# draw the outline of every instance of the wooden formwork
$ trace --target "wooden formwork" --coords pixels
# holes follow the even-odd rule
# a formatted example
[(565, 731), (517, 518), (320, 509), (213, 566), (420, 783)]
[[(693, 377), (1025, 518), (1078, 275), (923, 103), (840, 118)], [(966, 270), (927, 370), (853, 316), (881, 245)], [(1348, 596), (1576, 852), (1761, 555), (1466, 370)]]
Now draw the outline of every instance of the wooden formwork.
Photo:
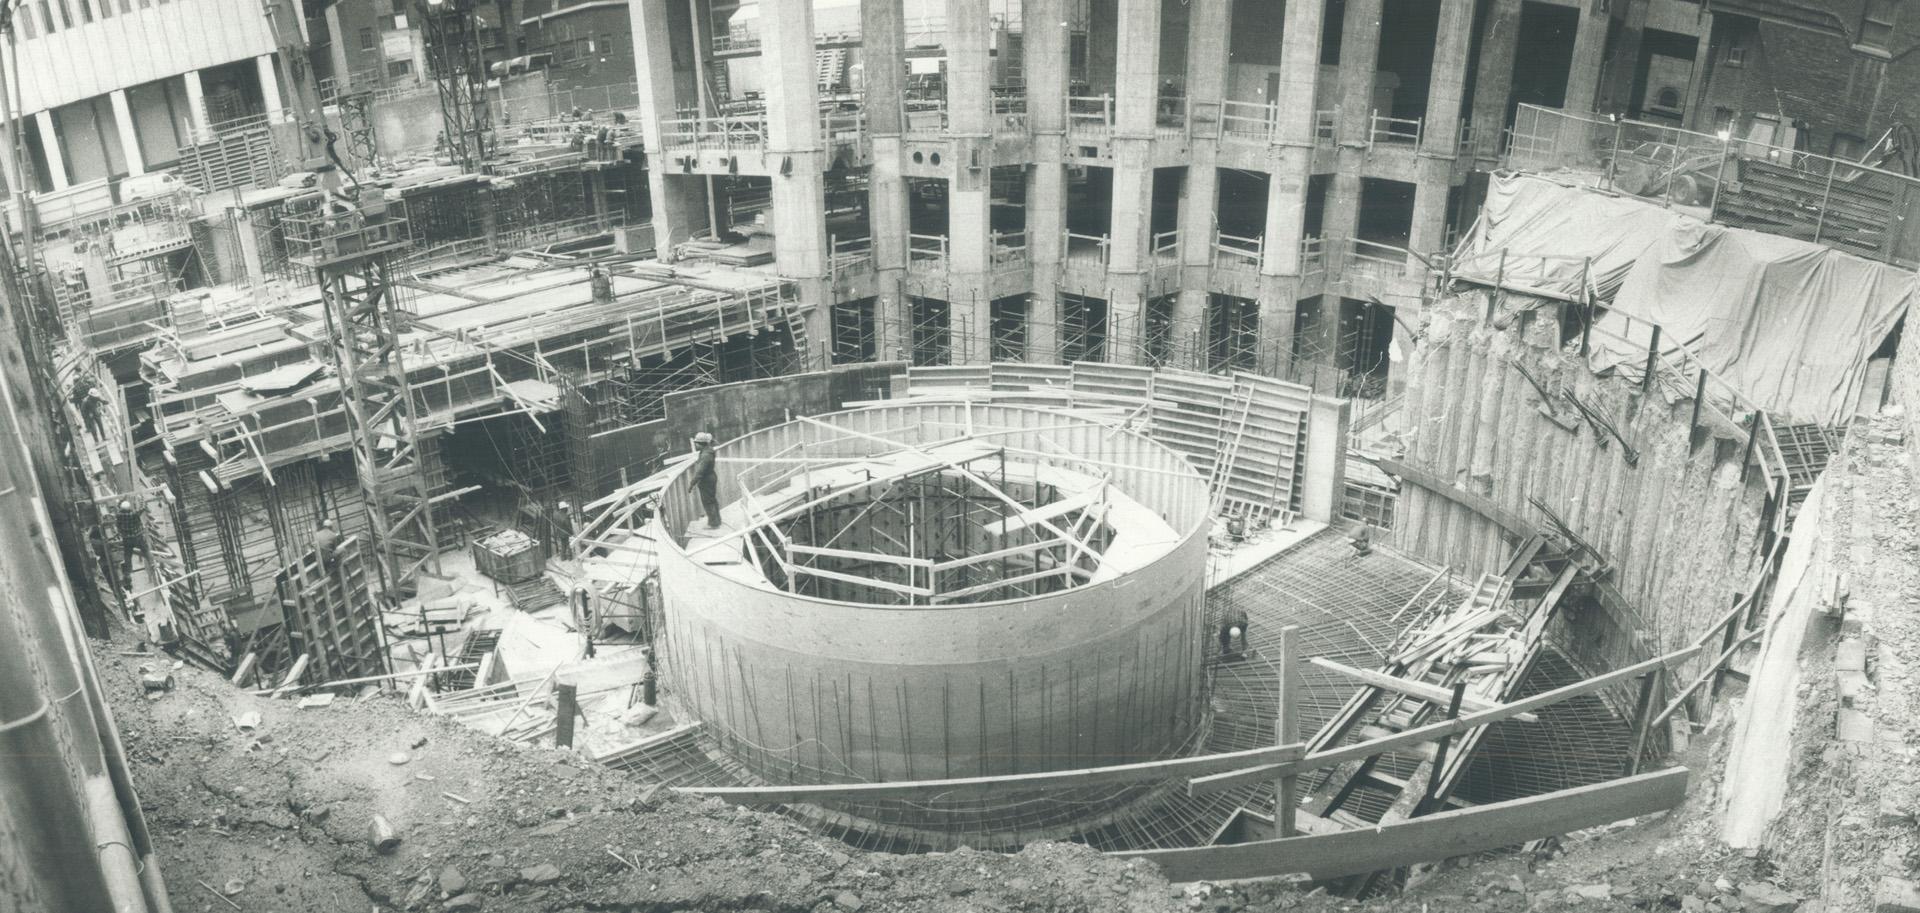
[(276, 574), (276, 582), (289, 635), (299, 641), (294, 652), (310, 654), (318, 666), (316, 677), (323, 680), (379, 675), (388, 672), (380, 628), (380, 612), (372, 577), (371, 564), (365, 556), (362, 537), (350, 536), (338, 543), (330, 557), (311, 549)]

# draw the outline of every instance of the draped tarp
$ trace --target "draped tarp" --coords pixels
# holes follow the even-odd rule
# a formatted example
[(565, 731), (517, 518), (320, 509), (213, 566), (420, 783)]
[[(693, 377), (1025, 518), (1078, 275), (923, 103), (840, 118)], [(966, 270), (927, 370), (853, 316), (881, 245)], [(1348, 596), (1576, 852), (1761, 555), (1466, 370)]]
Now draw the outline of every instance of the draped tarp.
[(1582, 276), (1589, 276), (1598, 298), (1609, 299), (1635, 261), (1677, 216), (1636, 198), (1606, 194), (1529, 175), (1502, 173), (1492, 175), (1483, 209), (1460, 246), (1452, 269), (1455, 276), (1490, 285), (1501, 276), (1501, 285), (1563, 300), (1582, 301)]
[(1645, 362), (1645, 332), (1619, 333), (1620, 315), (1662, 327), (1662, 349), (1683, 343), (1711, 372), (1763, 408), (1798, 422), (1836, 423), (1848, 417), (1871, 356), (1916, 295), (1915, 273), (1806, 242), (1709, 224), (1642, 202), (1524, 176), (1498, 175), (1490, 191), (1488, 209), (1470, 237), (1466, 253), (1479, 265), (1505, 241), (1534, 255), (1550, 254), (1578, 264), (1593, 256), (1595, 276), (1619, 275), (1617, 290), (1604, 303), (1617, 313), (1601, 324), (1632, 341), (1597, 332), (1593, 338), (1596, 367)]

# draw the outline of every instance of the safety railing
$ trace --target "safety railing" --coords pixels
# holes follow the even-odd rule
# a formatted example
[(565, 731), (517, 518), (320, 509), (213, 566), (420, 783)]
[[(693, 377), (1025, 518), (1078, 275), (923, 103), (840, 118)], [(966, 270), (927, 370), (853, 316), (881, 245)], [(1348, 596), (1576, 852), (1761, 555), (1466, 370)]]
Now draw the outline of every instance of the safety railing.
[(1369, 146), (1374, 147), (1382, 145), (1404, 146), (1419, 147), (1423, 134), (1423, 120), (1419, 118), (1398, 118), (1382, 115), (1376, 110), (1371, 115), (1370, 123)]
[(1300, 243), (1300, 270), (1302, 277), (1324, 275), (1327, 267), (1326, 243), (1324, 238), (1317, 236), (1306, 236)]
[(1602, 188), (1682, 210), (1714, 222), (1822, 244), (1872, 259), (1907, 267), (1920, 263), (1920, 247), (1910, 235), (1920, 223), (1920, 179), (1862, 163), (1822, 156), (1723, 134), (1710, 135), (1658, 124), (1586, 116), (1524, 104), (1519, 108), (1504, 161), (1509, 169), (1540, 172), (1564, 169), (1595, 174)]
[(1212, 264), (1215, 269), (1258, 273), (1264, 253), (1264, 239), (1227, 235), (1216, 230), (1214, 238)]
[(765, 114), (752, 114), (711, 117), (691, 117), (662, 120), (662, 143), (666, 151), (689, 151), (752, 152), (764, 149), (767, 142)]
[(831, 103), (831, 108), (824, 104), (820, 120), (821, 139), (830, 146), (860, 144), (865, 140), (867, 119), (864, 109), (851, 102), (837, 101)]
[(1077, 234), (1069, 231), (1064, 233), (1064, 242), (1063, 247), (1070, 262), (1092, 262), (1104, 267), (1110, 260), (1111, 239), (1107, 236), (1100, 236)]
[(1316, 141), (1338, 142), (1338, 109), (1321, 109), (1315, 111), (1315, 133)]
[(1277, 108), (1271, 104), (1235, 101), (1224, 101), (1221, 106), (1221, 128), (1223, 137), (1232, 140), (1247, 141), (1263, 144), (1271, 142), (1277, 135)]
[(909, 234), (908, 267), (910, 271), (937, 271), (945, 269), (949, 254), (949, 241), (946, 236), (935, 235)]
[(1067, 117), (1069, 133), (1097, 136), (1105, 136), (1111, 133), (1114, 121), (1114, 101), (1111, 95), (1096, 96), (1069, 96), (1068, 101)]
[(943, 132), (947, 129), (948, 119), (946, 102), (944, 96), (929, 95), (903, 98), (903, 113), (905, 120), (905, 128), (908, 133), (935, 134)]
[(1151, 239), (1151, 250), (1156, 260), (1178, 260), (1179, 254), (1179, 236), (1178, 229), (1152, 234)]
[(1026, 131), (1028, 120), (1027, 98), (1022, 87), (994, 87), (991, 105), (995, 131), (1017, 133)]
[(1401, 247), (1357, 238), (1347, 239), (1345, 246), (1343, 272), (1348, 275), (1378, 278), (1392, 278), (1405, 273), (1409, 259), (1408, 249)]
[(995, 269), (1011, 269), (1025, 267), (1030, 261), (1030, 248), (1025, 231), (1003, 233), (995, 232), (990, 235), (992, 264)]
[(830, 235), (830, 269), (836, 278), (840, 274), (856, 271), (870, 266), (873, 261), (872, 237), (844, 238)]

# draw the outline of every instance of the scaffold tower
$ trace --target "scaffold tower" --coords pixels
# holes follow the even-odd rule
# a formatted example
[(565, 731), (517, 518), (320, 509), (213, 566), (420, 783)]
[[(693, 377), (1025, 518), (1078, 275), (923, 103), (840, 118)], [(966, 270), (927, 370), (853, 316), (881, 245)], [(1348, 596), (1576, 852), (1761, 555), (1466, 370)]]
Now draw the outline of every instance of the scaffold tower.
[(422, 453), (419, 429), (402, 359), (400, 340), (402, 324), (390, 277), (391, 254), (405, 245), (404, 220), (384, 212), (384, 203), (364, 199), (356, 206), (330, 200), (320, 210), (289, 225), (289, 239), (314, 273), (321, 288), (326, 332), (339, 376), (351, 433), (355, 466), (390, 596), (405, 593), (423, 566), (438, 574), (438, 545), (431, 509), (431, 487)]

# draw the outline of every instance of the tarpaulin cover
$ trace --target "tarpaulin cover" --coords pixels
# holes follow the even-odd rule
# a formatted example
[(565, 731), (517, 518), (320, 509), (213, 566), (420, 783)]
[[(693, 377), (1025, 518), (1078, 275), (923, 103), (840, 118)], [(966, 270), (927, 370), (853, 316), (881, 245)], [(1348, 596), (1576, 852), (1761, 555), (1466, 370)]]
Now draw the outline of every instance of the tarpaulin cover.
[(1609, 299), (1639, 255), (1673, 222), (1674, 214), (1634, 198), (1606, 195), (1528, 175), (1497, 174), (1492, 177), (1483, 209), (1462, 243), (1452, 270), (1456, 276), (1491, 285), (1499, 276), (1502, 285), (1564, 300), (1582, 301), (1582, 276), (1589, 275), (1597, 297)]
[[(1523, 176), (1496, 176), (1483, 222), (1469, 239), (1476, 264), (1505, 241), (1524, 241), (1529, 251), (1573, 258), (1577, 264), (1593, 256), (1595, 275), (1622, 274), (1610, 304), (1618, 313), (1662, 328), (1663, 344), (1683, 343), (1713, 374), (1768, 411), (1801, 422), (1833, 423), (1848, 417), (1870, 357), (1915, 296), (1915, 273), (1806, 242), (1709, 224), (1642, 202)], [(1645, 360), (1644, 340), (1630, 341), (1594, 334), (1596, 367)]]

